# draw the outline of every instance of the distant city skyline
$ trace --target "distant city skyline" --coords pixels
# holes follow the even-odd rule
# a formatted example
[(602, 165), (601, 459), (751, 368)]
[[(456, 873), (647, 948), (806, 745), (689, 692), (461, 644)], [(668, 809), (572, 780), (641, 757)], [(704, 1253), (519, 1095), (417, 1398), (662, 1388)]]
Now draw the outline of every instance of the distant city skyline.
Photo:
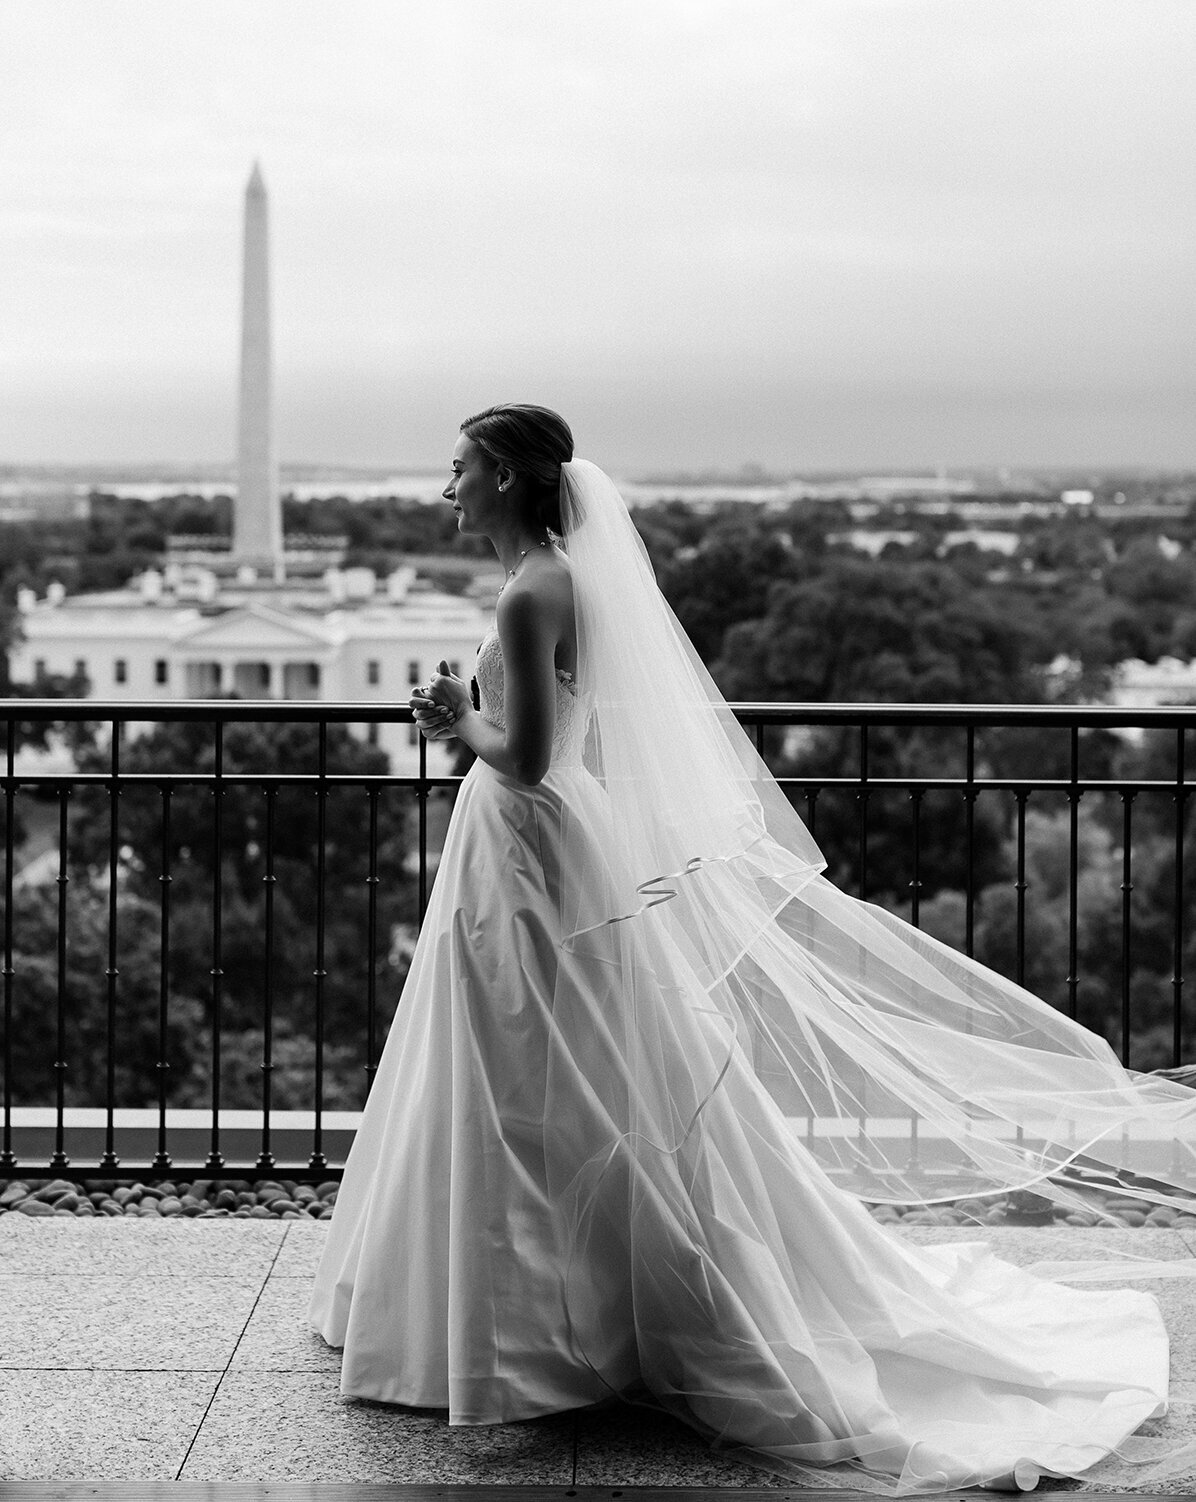
[(196, 0), (185, 21), (149, 0), (7, 0), (0, 17), (7, 86), (0, 100), (0, 463), (206, 465), (235, 457), (241, 192), (256, 157), (271, 198), (278, 456), (285, 462), (425, 468), (441, 461), (463, 416), (498, 399), (557, 405), (574, 425), (580, 451), (617, 471), (736, 469), (752, 461), (772, 470), (1196, 465), (1196, 114), (1190, 103), (1196, 8), (1186, 0), (731, 0), (505, 0), (347, 0), (332, 13), (320, 0)]

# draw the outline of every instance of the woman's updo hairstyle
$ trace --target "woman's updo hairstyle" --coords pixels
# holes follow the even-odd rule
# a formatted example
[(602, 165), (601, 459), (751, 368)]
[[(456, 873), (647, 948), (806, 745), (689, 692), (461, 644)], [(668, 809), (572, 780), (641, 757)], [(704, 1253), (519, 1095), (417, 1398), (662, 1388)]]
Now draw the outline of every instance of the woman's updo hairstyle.
[(492, 407), (466, 419), (459, 429), (495, 462), (507, 465), (525, 482), (529, 505), (529, 520), (561, 535), (560, 495), (561, 465), (573, 458), (573, 437), (569, 426), (559, 414), (547, 408), (528, 404), (504, 404)]

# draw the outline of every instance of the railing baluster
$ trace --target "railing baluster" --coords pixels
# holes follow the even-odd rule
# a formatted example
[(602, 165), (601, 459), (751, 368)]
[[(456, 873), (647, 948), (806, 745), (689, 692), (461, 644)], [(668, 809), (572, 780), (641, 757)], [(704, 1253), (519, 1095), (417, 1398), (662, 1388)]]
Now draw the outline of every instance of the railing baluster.
[(1121, 795), (1123, 807), (1123, 847), (1121, 892), (1122, 896), (1122, 941), (1121, 1040), (1120, 1050), (1121, 1062), (1128, 1068), (1130, 1061), (1130, 1029), (1132, 961), (1131, 956), (1132, 934), (1132, 893), (1134, 889), (1132, 878), (1132, 809), (1135, 795), (1133, 791), (1123, 791)]
[(858, 893), (861, 899), (866, 899), (867, 891), (868, 817), (868, 807), (870, 798), (868, 748), (868, 725), (863, 723), (860, 727), (859, 756), (858, 825)]
[[(860, 900), (867, 900), (867, 859), (869, 787), (868, 724), (861, 724), (859, 746), (859, 791), (857, 795), (859, 807), (858, 885)], [(867, 1075), (861, 1072), (858, 1097), (858, 1125), (857, 1148), (862, 1159), (866, 1156), (867, 1132)], [(862, 988), (867, 985), (868, 952), (861, 946), (859, 951), (860, 967), (859, 978)]]
[(1079, 876), (1079, 802), (1082, 795), (1079, 786), (1079, 727), (1073, 726), (1070, 733), (1069, 814), (1068, 947), (1067, 1005), (1069, 1018), (1076, 1019), (1078, 1015), (1078, 898)]
[(427, 780), (427, 740), (421, 733), (419, 737), (418, 756), (418, 775), (415, 787), (418, 811), (418, 914), (421, 925), (426, 912), (428, 896), (428, 852), (427, 847), (428, 827), (427, 806), (429, 794), (429, 786)]
[(315, 989), (315, 1114), (312, 1152), (309, 1161), (309, 1169), (315, 1171), (326, 1169), (327, 1161), (323, 1151), (323, 1096), (325, 1001), (324, 985), (327, 973), (325, 966), (326, 843), (327, 831), (327, 721), (321, 718), (318, 729), (317, 847), (316, 890), (316, 959), (314, 975)]
[(1026, 965), (1025, 941), (1026, 937), (1026, 896), (1029, 886), (1026, 875), (1026, 816), (1029, 793), (1019, 788), (1016, 792), (1016, 961), (1015, 978), (1018, 986), (1024, 986)]
[(805, 791), (806, 807), (806, 815), (805, 822), (812, 839), (816, 839), (817, 802), (821, 789), (817, 786), (807, 786)]
[(920, 905), (922, 885), (921, 874), (921, 818), (924, 789), (915, 787), (909, 792), (909, 799), (911, 804), (913, 877), (908, 886), (911, 892), (911, 922), (916, 929), (920, 926)]
[(265, 870), (262, 880), (264, 887), (263, 1031), (262, 1088), (262, 1131), (257, 1167), (261, 1172), (267, 1172), (274, 1167), (275, 1162), (271, 1147), (272, 1076), (275, 1067), (273, 1059), (274, 977), (274, 930), (275, 920), (274, 903), (277, 878), (274, 871), (275, 817), (277, 787), (267, 784), (263, 789), (265, 804), (264, 852)]
[[(1026, 895), (1029, 885), (1026, 875), (1026, 808), (1029, 792), (1020, 788), (1015, 791), (1016, 805), (1016, 945), (1015, 978), (1018, 985), (1025, 984)], [(1015, 1129), (1015, 1143), (1020, 1149), (1024, 1140), (1024, 1127), (1020, 1122)]]
[(920, 1118), (916, 1111), (911, 1111), (909, 1145), (907, 1161), (907, 1170), (913, 1173), (921, 1172), (919, 1126)]
[(58, 851), (58, 871), (55, 879), (58, 889), (57, 913), (56, 976), (56, 1054), (54, 1064), (56, 1105), (55, 1124), (55, 1147), (49, 1163), (56, 1172), (70, 1166), (65, 1149), (65, 1082), (69, 1066), (66, 1056), (67, 965), (67, 889), (69, 884), (68, 863), (68, 824), (67, 803), (70, 788), (62, 788), (59, 792)]
[(966, 729), (966, 784), (964, 792), (965, 803), (966, 853), (965, 898), (965, 953), (971, 958), (975, 952), (975, 912), (976, 902), (975, 879), (975, 808), (978, 791), (975, 784), (975, 724), (969, 724)]
[(105, 1147), (100, 1164), (102, 1169), (116, 1168), (119, 1162), (115, 1149), (116, 1028), (119, 970), (117, 965), (118, 947), (119, 814), (121, 721), (113, 720), (111, 726), (109, 797), (110, 805), (108, 864), (109, 881), (108, 904), (108, 935), (106, 976), (107, 990), (107, 1046)]
[(377, 936), (377, 906), (379, 879), (378, 870), (378, 848), (379, 788), (372, 786), (368, 789), (369, 807), (369, 871), (366, 879), (368, 895), (367, 922), (367, 1045), (365, 1070), (367, 1078), (367, 1093), (373, 1082), (377, 1066), (376, 1022)]
[[(911, 892), (911, 922), (916, 929), (920, 926), (921, 874), (921, 818), (924, 789), (916, 787), (910, 790), (913, 854), (913, 877), (909, 884)], [(919, 1125), (920, 1118), (916, 1111), (911, 1111), (909, 1146), (907, 1165), (908, 1171), (916, 1173), (921, 1171), (920, 1154)]]
[(220, 1148), (223, 976), (222, 914), (223, 908), (224, 720), (214, 721), (214, 763), (212, 793), (213, 800), (212, 889), (211, 990), (211, 1123), (209, 1152), (205, 1165), (206, 1172), (215, 1173), (225, 1166)]
[(1185, 733), (1182, 724), (1176, 731), (1175, 851), (1173, 966), (1172, 988), (1173, 1006), (1172, 1068), (1182, 1065), (1182, 997), (1184, 982), (1183, 966), (1184, 922), (1184, 844), (1187, 796), (1185, 762)]
[(161, 803), (160, 908), (159, 1017), (157, 1070), (159, 1106), (158, 1146), (152, 1165), (156, 1171), (165, 1171), (171, 1167), (172, 1159), (168, 1149), (167, 1124), (168, 1081), (171, 1067), (168, 1056), (168, 1020), (170, 988), (170, 931), (172, 878), (172, 845), (171, 810), (172, 789), (169, 784), (160, 786)]
[(3, 1033), (3, 1145), (0, 1154), (0, 1167), (7, 1171), (16, 1168), (17, 1162), (12, 1143), (12, 1084), (13, 989), (15, 974), (13, 959), (13, 887), (15, 852), (15, 750), (16, 722), (10, 717), (6, 723), (6, 768), (4, 781), (5, 823), (4, 890), (5, 896), (3, 954), (4, 1027)]

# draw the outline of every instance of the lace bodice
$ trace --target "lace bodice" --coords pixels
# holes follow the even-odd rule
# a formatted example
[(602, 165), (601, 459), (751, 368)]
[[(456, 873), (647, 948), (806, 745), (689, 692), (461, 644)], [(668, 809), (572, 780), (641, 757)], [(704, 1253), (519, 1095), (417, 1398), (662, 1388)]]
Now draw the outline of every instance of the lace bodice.
[[(496, 628), (490, 627), (478, 649), (475, 670), (482, 715), (493, 725), (505, 730), (504, 671), (501, 647)], [(573, 676), (565, 670), (556, 669), (557, 691), (555, 726), (552, 749), (551, 766), (580, 762), (582, 715), (579, 709)]]

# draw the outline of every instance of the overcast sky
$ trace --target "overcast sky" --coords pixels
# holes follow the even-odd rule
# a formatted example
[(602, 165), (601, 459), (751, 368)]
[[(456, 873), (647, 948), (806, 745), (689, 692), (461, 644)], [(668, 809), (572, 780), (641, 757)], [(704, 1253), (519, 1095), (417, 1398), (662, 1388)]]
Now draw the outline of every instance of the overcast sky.
[(499, 399), (559, 406), (573, 423), (581, 452), (618, 469), (760, 463), (782, 467), (1064, 463), (1196, 465), (1196, 4), (1191, 0), (194, 0), (0, 0), (0, 461), (224, 460), (233, 454), (242, 191), (258, 157), (270, 197), (279, 451), (286, 460), (409, 464), (441, 460), (463, 415)]

